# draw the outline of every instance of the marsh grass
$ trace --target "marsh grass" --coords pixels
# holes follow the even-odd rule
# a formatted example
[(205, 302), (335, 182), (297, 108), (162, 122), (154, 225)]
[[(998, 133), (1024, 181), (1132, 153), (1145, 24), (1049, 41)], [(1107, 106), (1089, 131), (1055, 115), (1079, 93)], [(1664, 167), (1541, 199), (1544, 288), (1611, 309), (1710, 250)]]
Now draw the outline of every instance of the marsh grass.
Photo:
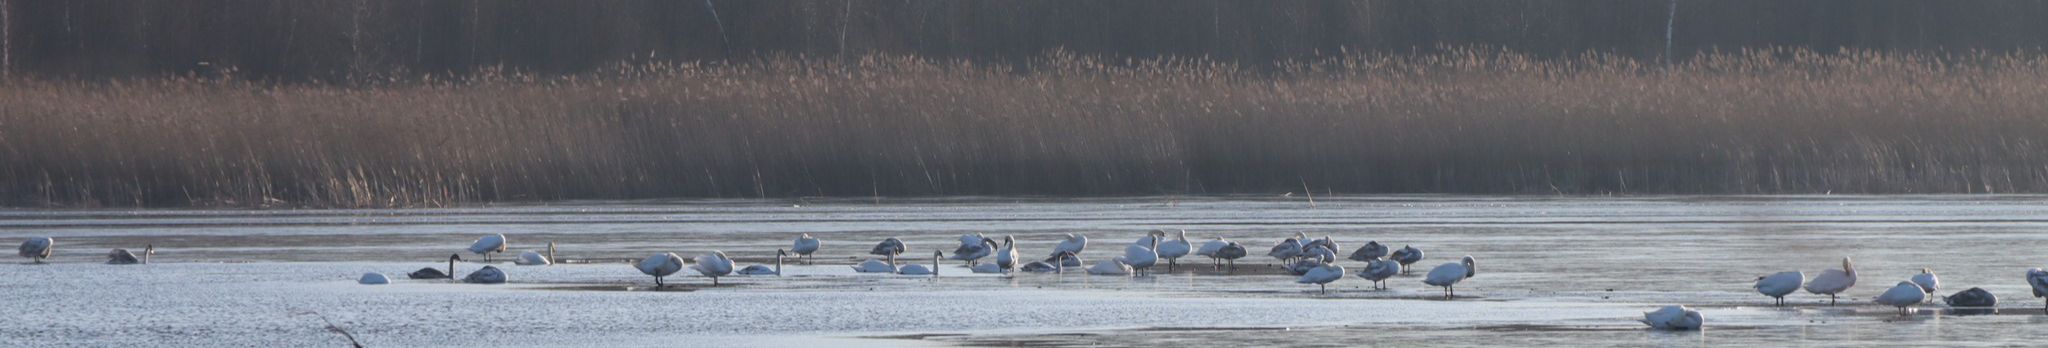
[(1198, 59), (1106, 60), (1055, 52), (1025, 64), (994, 66), (881, 55), (857, 60), (778, 58), (733, 65), (667, 63), (623, 64), (594, 73), (553, 77), (489, 70), (461, 78), (413, 77), (345, 84), (261, 84), (233, 78), (180, 77), (99, 81), (10, 80), (0, 84), (0, 202), (17, 206), (436, 206), (495, 201), (685, 197), (799, 197), (804, 196), (1274, 194), (1308, 189), (1319, 194), (1402, 193), (1610, 194), (1665, 193), (1992, 193), (2048, 191), (2048, 83), (2048, 60), (2032, 54), (1918, 54), (1763, 50), (1699, 55), (1669, 68), (1618, 56), (1589, 54), (1570, 59), (1541, 59), (1499, 50), (1455, 48), (1428, 55), (1349, 54), (1318, 60), (1251, 67)]

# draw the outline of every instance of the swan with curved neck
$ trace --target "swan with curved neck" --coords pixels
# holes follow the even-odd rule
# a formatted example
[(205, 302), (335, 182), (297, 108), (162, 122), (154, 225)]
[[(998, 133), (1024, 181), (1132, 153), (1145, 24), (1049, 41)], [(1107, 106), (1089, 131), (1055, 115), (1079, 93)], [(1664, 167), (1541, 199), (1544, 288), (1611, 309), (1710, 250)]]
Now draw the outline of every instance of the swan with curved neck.
[(1447, 263), (1439, 266), (1429, 272), (1423, 282), (1430, 285), (1439, 286), (1444, 289), (1444, 299), (1449, 300), (1455, 298), (1455, 284), (1465, 279), (1470, 278), (1476, 275), (1476, 260), (1471, 256), (1467, 255), (1458, 263)]

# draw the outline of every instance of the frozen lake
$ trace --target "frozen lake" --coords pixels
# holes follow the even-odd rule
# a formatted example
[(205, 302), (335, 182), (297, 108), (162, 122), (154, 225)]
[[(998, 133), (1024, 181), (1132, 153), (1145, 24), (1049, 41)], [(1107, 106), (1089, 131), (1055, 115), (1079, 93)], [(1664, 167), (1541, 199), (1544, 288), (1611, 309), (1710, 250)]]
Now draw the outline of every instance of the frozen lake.
[[(1483, 197), (1479, 196), (1315, 197), (1242, 197), (1078, 199), (1020, 198), (797, 200), (642, 201), (402, 210), (0, 210), (0, 239), (12, 245), (31, 236), (53, 236), (59, 244), (50, 265), (0, 262), (0, 285), (13, 309), (0, 320), (0, 346), (348, 346), (329, 323), (369, 346), (746, 346), (836, 345), (1389, 346), (2030, 346), (2048, 331), (2048, 318), (2023, 281), (2025, 270), (2048, 264), (2037, 250), (2048, 238), (2048, 196), (1954, 196)], [(1197, 243), (1219, 235), (1250, 247), (1237, 275), (1208, 270), (1205, 259), (1185, 258), (1179, 271), (1141, 278), (1021, 273), (1015, 277), (973, 274), (950, 260), (942, 278), (856, 274), (847, 268), (883, 237), (901, 237), (909, 246), (905, 263), (928, 263), (931, 249), (951, 250), (963, 231), (1015, 236), (1023, 255), (1043, 257), (1065, 232), (1091, 236), (1085, 260), (1104, 260), (1150, 229), (1185, 229)], [(1367, 281), (1347, 276), (1324, 295), (1271, 271), (1265, 249), (1296, 232), (1333, 237), (1348, 253), (1369, 240), (1427, 251), (1415, 274), (1393, 278), (1387, 291), (1367, 291)], [(690, 256), (721, 249), (746, 264), (763, 263), (801, 232), (824, 240), (816, 265), (787, 267), (785, 277), (728, 277), (721, 288), (687, 270), (668, 280), (683, 287), (648, 292), (653, 281), (622, 261), (664, 250)], [(557, 242), (559, 258), (591, 263), (503, 267), (512, 283), (487, 286), (402, 278), (421, 267), (445, 267), (445, 259), (485, 233), (508, 234), (513, 255)], [(2003, 300), (1997, 315), (1958, 315), (1933, 302), (1907, 318), (1869, 299), (1925, 267), (1939, 273), (1946, 293), (1982, 286)], [(1832, 308), (1823, 296), (1796, 292), (1782, 310), (1750, 288), (1756, 277), (1779, 271), (1837, 269), (1843, 256), (1854, 256), (1861, 280)], [(1652, 332), (1634, 321), (1641, 313), (1669, 303), (1701, 307), (1709, 323), (1703, 332)], [(1420, 283), (1422, 272), (1465, 254), (1477, 258), (1480, 273), (1460, 284), (1456, 301), (1431, 300), (1440, 290)], [(103, 265), (109, 248), (139, 249), (150, 243), (158, 249), (152, 265)], [(371, 270), (396, 276), (392, 285), (357, 285), (356, 277)], [(1341, 261), (1354, 273), (1363, 263)], [(482, 265), (465, 261), (461, 274)]]

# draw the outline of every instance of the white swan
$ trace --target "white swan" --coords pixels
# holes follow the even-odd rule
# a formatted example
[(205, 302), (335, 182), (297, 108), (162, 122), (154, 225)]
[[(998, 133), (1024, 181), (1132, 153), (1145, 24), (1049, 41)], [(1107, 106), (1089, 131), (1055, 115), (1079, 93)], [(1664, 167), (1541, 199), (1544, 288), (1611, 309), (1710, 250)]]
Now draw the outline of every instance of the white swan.
[(998, 264), (992, 263), (987, 264), (980, 264), (970, 268), (973, 273), (996, 274), (1004, 273), (1004, 268)]
[(940, 261), (944, 256), (942, 251), (935, 251), (932, 261), (933, 266), (928, 268), (922, 265), (916, 264), (906, 265), (900, 268), (898, 274), (909, 275), (932, 275), (931, 279), (936, 281), (939, 276), (939, 269)]
[(724, 276), (731, 274), (734, 270), (734, 262), (722, 252), (714, 250), (711, 253), (699, 256), (694, 259), (695, 263), (691, 268), (702, 275), (712, 278), (714, 282), (713, 286), (719, 286), (718, 278)]
[(860, 264), (851, 267), (857, 272), (866, 273), (893, 273), (898, 272), (896, 268), (890, 264), (878, 260), (870, 259)]
[(1760, 293), (1774, 298), (1778, 307), (1785, 304), (1783, 297), (1798, 290), (1803, 285), (1805, 277), (1803, 273), (1795, 270), (1776, 273), (1768, 276), (1759, 277), (1753, 287)]
[(1644, 313), (1644, 319), (1638, 320), (1654, 329), (1669, 330), (1700, 330), (1704, 324), (1704, 319), (1699, 311), (1683, 306), (1676, 305), (1664, 307), (1656, 311)]
[(1411, 265), (1424, 259), (1424, 254), (1422, 250), (1405, 244), (1403, 248), (1395, 250), (1389, 255), (1389, 259), (1398, 262), (1402, 267), (1402, 273), (1409, 273), (1413, 271)]
[(1427, 274), (1423, 282), (1430, 285), (1439, 286), (1444, 288), (1446, 300), (1453, 299), (1455, 295), (1454, 284), (1476, 275), (1476, 266), (1475, 259), (1469, 255), (1465, 255), (1460, 263), (1448, 263), (1438, 266)]
[(1936, 275), (1927, 268), (1923, 268), (1921, 274), (1917, 274), (1911, 277), (1910, 281), (1918, 286), (1931, 298), (1933, 293), (1939, 290), (1939, 281)]
[(1376, 259), (1382, 258), (1387, 256), (1389, 251), (1387, 247), (1374, 241), (1369, 241), (1367, 244), (1358, 249), (1348, 256), (1348, 259), (1355, 261), (1370, 261)]
[(780, 276), (782, 267), (787, 254), (786, 250), (778, 249), (776, 255), (776, 259), (775, 264), (772, 269), (768, 266), (764, 265), (752, 265), (734, 272), (743, 275), (771, 275)]
[(371, 272), (363, 275), (358, 279), (359, 284), (368, 285), (378, 285), (387, 284), (390, 282), (388, 277), (381, 273)]
[(1368, 261), (1368, 266), (1357, 275), (1374, 283), (1374, 289), (1386, 289), (1384, 281), (1398, 274), (1400, 270), (1400, 265), (1394, 261), (1381, 258), (1374, 258)]
[[(1302, 253), (1302, 244), (1300, 238), (1287, 238), (1276, 244), (1269, 251), (1268, 256), (1275, 258), (1283, 262), (1288, 262)], [(1301, 236), (1298, 232), (1297, 236)]]
[(472, 273), (465, 277), (463, 281), (467, 283), (484, 284), (498, 284), (505, 283), (508, 279), (507, 273), (493, 266), (487, 265)]
[(1343, 267), (1332, 264), (1325, 264), (1309, 270), (1296, 279), (1295, 282), (1299, 284), (1306, 284), (1313, 283), (1319, 285), (1320, 293), (1327, 294), (1327, 289), (1326, 284), (1342, 278), (1346, 271)]
[(682, 269), (684, 265), (684, 260), (674, 253), (655, 253), (636, 264), (636, 268), (645, 274), (655, 277), (657, 289), (664, 287), (663, 278), (674, 274)]
[(1185, 230), (1179, 230), (1176, 234), (1176, 239), (1161, 242), (1156, 249), (1158, 257), (1168, 260), (1169, 272), (1173, 271), (1177, 263), (1177, 259), (1185, 256), (1189, 254), (1192, 248), (1191, 243), (1187, 240)]
[(551, 265), (552, 261), (537, 251), (529, 250), (524, 252), (513, 262), (517, 265)]
[(1846, 256), (1843, 260), (1843, 270), (1828, 269), (1816, 276), (1805, 285), (1805, 290), (1814, 294), (1825, 294), (1830, 296), (1830, 305), (1834, 305), (1838, 294), (1855, 285), (1857, 277), (1850, 258)]
[(994, 254), (994, 250), (998, 248), (998, 244), (994, 240), (987, 238), (981, 233), (963, 234), (959, 239), (959, 244), (951, 258), (955, 260), (959, 260), (964, 261), (966, 265), (971, 266), (978, 264), (978, 260)]
[(1070, 233), (1065, 235), (1065, 239), (1058, 243), (1053, 250), (1051, 256), (1057, 257), (1061, 252), (1071, 253), (1078, 256), (1085, 248), (1087, 244), (1087, 237), (1084, 235)]
[(1111, 259), (1100, 262), (1086, 269), (1088, 273), (1094, 275), (1123, 276), (1132, 276), (1134, 272), (1132, 267), (1116, 259)]
[(468, 251), (482, 255), (486, 262), (490, 261), (490, 253), (502, 253), (506, 251), (507, 238), (502, 234), (495, 234), (481, 237), (474, 242), (468, 249)]
[(1002, 246), (997, 250), (995, 255), (997, 268), (1005, 273), (1016, 268), (1019, 260), (1019, 255), (1014, 246), (1014, 237), (1006, 235), (1002, 243)]
[[(1146, 246), (1132, 245), (1125, 248), (1123, 255), (1116, 258), (1116, 260), (1138, 271), (1140, 275), (1148, 275), (1150, 267), (1156, 265), (1159, 258), (1157, 253), (1154, 249), (1156, 245)], [(1153, 243), (1157, 243), (1157, 239), (1153, 239)]]
[(794, 240), (793, 246), (789, 251), (797, 255), (801, 264), (808, 264), (811, 260), (812, 254), (818, 250), (821, 245), (819, 240), (810, 236), (807, 232), (801, 235)]
[[(2035, 297), (2048, 298), (2048, 272), (2040, 268), (2032, 268), (2026, 275), (2026, 279), (2032, 290)], [(2048, 312), (2048, 304), (2044, 304), (2044, 312)]]
[(1207, 242), (1194, 252), (1196, 255), (1208, 257), (1212, 259), (1212, 269), (1219, 269), (1223, 260), (1216, 254), (1225, 246), (1230, 245), (1229, 241), (1221, 237), (1213, 237), (1213, 240)]
[(1902, 281), (1873, 299), (1875, 303), (1897, 307), (1902, 315), (1907, 315), (1912, 311), (1908, 308), (1924, 301), (1926, 294), (1920, 286), (1910, 281)]
[(19, 254), (24, 257), (29, 258), (35, 263), (39, 264), (51, 256), (54, 245), (54, 240), (50, 237), (37, 237), (29, 239), (22, 243), (19, 249)]

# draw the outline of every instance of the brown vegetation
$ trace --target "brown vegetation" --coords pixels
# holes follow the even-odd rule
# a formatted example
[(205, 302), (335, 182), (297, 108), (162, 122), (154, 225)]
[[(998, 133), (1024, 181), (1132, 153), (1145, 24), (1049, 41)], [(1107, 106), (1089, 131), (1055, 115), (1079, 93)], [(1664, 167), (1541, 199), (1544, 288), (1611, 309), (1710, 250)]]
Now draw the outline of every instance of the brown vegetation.
[(850, 61), (788, 58), (733, 65), (632, 64), (586, 74), (547, 77), (499, 71), (461, 79), (400, 79), (364, 85), (260, 84), (229, 78), (158, 78), (91, 81), (17, 79), (0, 83), (0, 201), (10, 205), (188, 205), (430, 206), (504, 200), (911, 195), (1018, 195), (1277, 194), (1309, 187), (1318, 194), (1434, 192), (1469, 193), (1951, 193), (2048, 191), (2048, 84), (2048, 59), (2029, 55), (1930, 55), (1782, 50), (1700, 55), (1668, 68), (1607, 54), (1552, 60), (1490, 50), (1456, 50), (1423, 56), (1350, 55), (1257, 69), (1205, 60), (1102, 60), (1055, 52), (1020, 68), (896, 57), (871, 57)]

